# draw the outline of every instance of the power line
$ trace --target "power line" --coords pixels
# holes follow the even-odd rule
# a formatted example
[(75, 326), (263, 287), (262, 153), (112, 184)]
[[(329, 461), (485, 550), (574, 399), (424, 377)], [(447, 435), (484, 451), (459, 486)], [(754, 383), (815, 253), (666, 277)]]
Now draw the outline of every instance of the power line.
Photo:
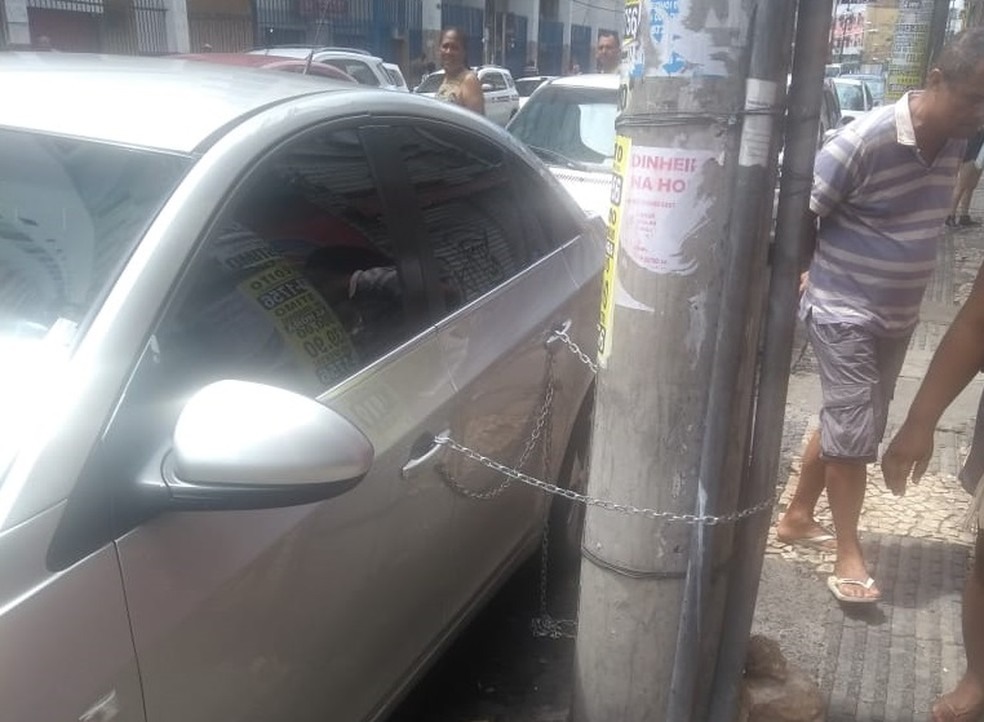
[(585, 0), (569, 0), (574, 4), (575, 4), (609, 13), (618, 14), (619, 12), (617, 8), (607, 7), (588, 2)]

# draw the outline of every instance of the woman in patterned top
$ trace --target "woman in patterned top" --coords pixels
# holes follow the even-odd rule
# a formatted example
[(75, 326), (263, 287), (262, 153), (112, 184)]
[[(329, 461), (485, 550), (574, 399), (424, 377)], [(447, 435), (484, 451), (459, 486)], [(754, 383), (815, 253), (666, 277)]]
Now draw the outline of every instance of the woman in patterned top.
[(449, 27), (442, 32), (440, 48), (442, 66), (444, 70), (444, 79), (434, 96), (439, 100), (450, 102), (484, 115), (484, 98), (480, 82), (476, 73), (467, 67), (466, 62), (467, 47), (465, 34), (459, 28)]

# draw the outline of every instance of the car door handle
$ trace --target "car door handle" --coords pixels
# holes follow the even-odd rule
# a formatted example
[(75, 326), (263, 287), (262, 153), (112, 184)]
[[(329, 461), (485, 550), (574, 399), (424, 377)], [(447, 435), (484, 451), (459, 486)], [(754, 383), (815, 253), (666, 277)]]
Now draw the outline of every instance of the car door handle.
[[(412, 479), (419, 473), (421, 469), (440, 456), (445, 447), (441, 444), (436, 443), (433, 436), (423, 434), (418, 440), (412, 448), (417, 449), (422, 447), (426, 448), (420, 455), (411, 457), (409, 461), (402, 467), (401, 474), (404, 479)], [(442, 433), (436, 436), (445, 437), (450, 437), (450, 429), (446, 429)]]
[(572, 325), (572, 319), (568, 319), (558, 324), (554, 325), (545, 342), (548, 347), (555, 345), (558, 342), (562, 340), (561, 335), (569, 336), (569, 332)]

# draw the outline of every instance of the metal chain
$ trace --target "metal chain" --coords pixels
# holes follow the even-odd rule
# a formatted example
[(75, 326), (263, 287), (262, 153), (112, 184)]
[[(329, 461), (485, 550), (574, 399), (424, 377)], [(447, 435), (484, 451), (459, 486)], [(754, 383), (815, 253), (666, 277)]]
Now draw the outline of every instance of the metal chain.
[(561, 339), (572, 353), (594, 373), (598, 372), (598, 366), (578, 345), (568, 334), (566, 328), (559, 328), (553, 331), (553, 335), (557, 338)]
[[(530, 620), (531, 630), (534, 637), (545, 637), (553, 639), (570, 638), (576, 638), (577, 621), (570, 619), (558, 619), (551, 616), (548, 609), (549, 534), (550, 528), (550, 518), (548, 513), (545, 519), (541, 543), (541, 558), (539, 586), (539, 606), (537, 615)], [(552, 478), (550, 473), (552, 454), (552, 415), (546, 419), (544, 433), (543, 475), (546, 480)]]
[[(555, 391), (553, 373), (553, 354), (548, 354), (545, 376), (543, 401), (536, 415), (530, 436), (519, 459), (514, 467), (520, 471), (524, 468), (544, 433), (552, 408)], [(474, 491), (467, 488), (457, 481), (448, 469), (442, 466), (440, 472), (446, 483), (456, 492), (468, 498), (479, 501), (485, 501), (493, 499), (502, 494), (511, 484), (512, 478), (507, 475), (503, 482), (493, 488), (482, 491)], [(545, 436), (545, 445), (544, 460), (548, 458), (549, 449), (546, 445), (550, 443), (549, 432)]]
[(774, 503), (774, 497), (770, 496), (751, 507), (721, 516), (711, 515), (679, 514), (592, 497), (535, 478), (500, 463), (474, 450), (460, 444), (450, 437), (440, 436), (435, 438), (435, 443), (446, 446), (485, 466), (506, 476), (546, 492), (588, 505), (624, 514), (645, 516), (655, 520), (677, 523), (700, 524), (711, 526), (738, 521), (757, 514), (771, 507)]
[(576, 638), (577, 619), (563, 619), (555, 618), (549, 614), (548, 607), (549, 536), (550, 528), (548, 515), (544, 527), (541, 544), (541, 564), (539, 586), (539, 608), (537, 616), (531, 619), (531, 631), (534, 637), (545, 637), (553, 639), (570, 638)]

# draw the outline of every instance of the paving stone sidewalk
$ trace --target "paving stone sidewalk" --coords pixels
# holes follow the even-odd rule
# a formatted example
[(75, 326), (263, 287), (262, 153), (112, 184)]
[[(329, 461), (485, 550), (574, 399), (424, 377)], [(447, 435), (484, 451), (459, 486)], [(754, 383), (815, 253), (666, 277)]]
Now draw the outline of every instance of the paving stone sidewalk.
[[(955, 683), (965, 668), (960, 622), (961, 592), (975, 535), (966, 520), (970, 498), (956, 478), (971, 439), (978, 400), (984, 386), (984, 377), (979, 376), (947, 411), (937, 432), (934, 459), (923, 481), (899, 500), (886, 490), (877, 464), (869, 467), (868, 491), (861, 517), (862, 541), (871, 571), (883, 593), (883, 602), (858, 608), (842, 608), (825, 589), (825, 578), (833, 569), (833, 555), (781, 544), (770, 534), (756, 615), (756, 630), (777, 638), (789, 658), (815, 676), (828, 703), (828, 722), (928, 720), (932, 700)], [(984, 258), (984, 229), (977, 227), (948, 232), (940, 250), (938, 271), (924, 301), (920, 325), (912, 340), (893, 403), (886, 440), (891, 438), (906, 412), (939, 341), (963, 301)], [(785, 508), (796, 485), (800, 450), (818, 422), (819, 390), (814, 360), (801, 340), (790, 384), (784, 447), (789, 478), (777, 507), (777, 516)], [(814, 613), (788, 612), (791, 568), (803, 579), (798, 591)], [(824, 496), (818, 509), (821, 523), (832, 524)], [(983, 197), (971, 211), (976, 218), (984, 218)]]

